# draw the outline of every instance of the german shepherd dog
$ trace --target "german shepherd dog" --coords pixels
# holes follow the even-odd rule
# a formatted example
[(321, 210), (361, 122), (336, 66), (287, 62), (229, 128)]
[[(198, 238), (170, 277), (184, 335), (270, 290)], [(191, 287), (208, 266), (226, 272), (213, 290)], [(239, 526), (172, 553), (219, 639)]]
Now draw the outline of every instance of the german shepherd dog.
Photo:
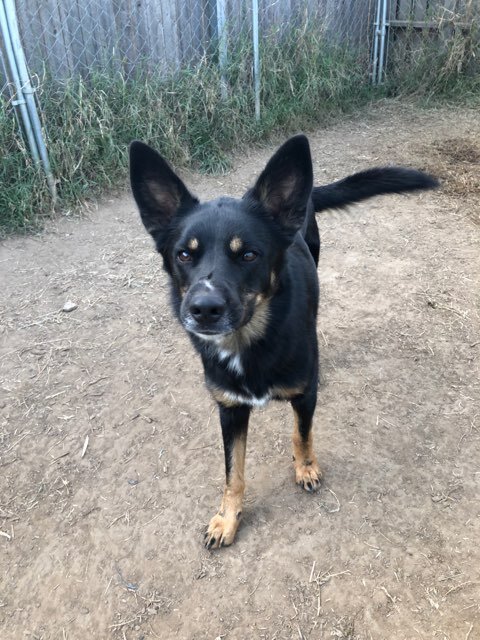
[(144, 225), (153, 238), (171, 282), (171, 300), (175, 313), (202, 359), (207, 387), (218, 405), (225, 453), (226, 483), (220, 510), (210, 521), (205, 534), (205, 546), (210, 549), (232, 544), (240, 521), (245, 486), (244, 467), (248, 423), (252, 408), (264, 406), (269, 400), (289, 400), (293, 409), (293, 462), (297, 484), (310, 493), (320, 487), (321, 473), (313, 448), (312, 421), (317, 399), (318, 363), (316, 320), (319, 291), (317, 275), (320, 241), (315, 213), (330, 208), (338, 208), (376, 195), (429, 189), (438, 185), (433, 178), (419, 171), (398, 167), (368, 169), (327, 186), (313, 187), (313, 171), (308, 139), (299, 134), (282, 145), (269, 161), (253, 187), (240, 199), (223, 197), (201, 204), (160, 155), (147, 145), (136, 141), (130, 147), (131, 186)]

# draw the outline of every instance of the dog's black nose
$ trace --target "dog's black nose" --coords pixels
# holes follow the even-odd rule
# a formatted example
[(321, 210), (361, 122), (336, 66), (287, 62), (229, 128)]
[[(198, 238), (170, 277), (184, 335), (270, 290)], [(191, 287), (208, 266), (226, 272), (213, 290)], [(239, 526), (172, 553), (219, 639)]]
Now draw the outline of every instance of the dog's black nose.
[(218, 295), (212, 292), (206, 293), (201, 292), (194, 296), (190, 303), (189, 310), (193, 318), (200, 324), (206, 325), (215, 323), (222, 317), (225, 311), (226, 307), (225, 301)]

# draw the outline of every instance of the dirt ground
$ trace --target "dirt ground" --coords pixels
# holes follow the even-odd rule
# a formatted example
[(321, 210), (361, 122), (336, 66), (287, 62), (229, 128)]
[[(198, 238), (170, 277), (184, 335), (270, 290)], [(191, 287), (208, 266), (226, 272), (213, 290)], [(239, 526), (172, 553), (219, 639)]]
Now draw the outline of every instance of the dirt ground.
[[(1, 639), (100, 639), (277, 640), (341, 638), (369, 640), (434, 638), (460, 640), (480, 639), (480, 316), (480, 239), (478, 191), (480, 176), (480, 120), (474, 110), (445, 108), (421, 112), (406, 104), (385, 104), (328, 129), (310, 133), (317, 183), (325, 183), (366, 167), (392, 162), (436, 170), (447, 179), (443, 191), (415, 196), (379, 198), (343, 212), (325, 212), (319, 219), (323, 243), (319, 271), (322, 293), (318, 330), (323, 374), (315, 425), (316, 449), (326, 480), (314, 497), (295, 487), (290, 449), (291, 411), (287, 404), (274, 403), (252, 415), (248, 444), (246, 509), (234, 546), (211, 553), (202, 548), (202, 531), (219, 505), (223, 482), (223, 453), (216, 410), (203, 385), (201, 363), (168, 310), (167, 281), (129, 195), (108, 201), (81, 219), (60, 219), (37, 237), (8, 239), (0, 248), (0, 635)], [(205, 198), (224, 194), (241, 195), (273, 151), (273, 147), (241, 154), (227, 177), (185, 176), (193, 191)], [(72, 312), (61, 311), (67, 300), (78, 305)], [(464, 190), (456, 188), (469, 171)], [(455, 146), (455, 162), (447, 156)]]

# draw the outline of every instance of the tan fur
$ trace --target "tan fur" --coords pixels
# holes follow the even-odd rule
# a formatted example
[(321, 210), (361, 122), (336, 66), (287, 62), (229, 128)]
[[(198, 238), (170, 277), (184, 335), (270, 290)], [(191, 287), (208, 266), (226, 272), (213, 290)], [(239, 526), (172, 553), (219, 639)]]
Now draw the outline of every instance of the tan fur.
[(243, 245), (243, 241), (237, 236), (234, 236), (231, 240), (229, 245), (232, 252), (236, 253), (240, 251)]
[(199, 245), (199, 242), (197, 238), (193, 237), (188, 241), (187, 246), (189, 249), (193, 251), (198, 249)]
[(234, 353), (239, 353), (255, 341), (263, 337), (268, 322), (269, 310), (269, 300), (265, 300), (257, 304), (253, 316), (249, 322), (231, 335), (225, 337), (222, 343), (221, 347)]
[(226, 392), (220, 388), (215, 386), (209, 385), (207, 380), (207, 385), (210, 392), (213, 398), (219, 403), (223, 406), (229, 408), (239, 406), (239, 402), (235, 400), (228, 396)]
[(225, 487), (222, 502), (219, 511), (210, 521), (207, 531), (207, 544), (214, 540), (209, 548), (216, 548), (230, 545), (233, 541), (240, 522), (245, 488), (244, 471), (245, 463), (246, 441), (246, 434), (235, 440), (232, 453), (232, 468)]
[(296, 477), (296, 482), (305, 488), (306, 483), (311, 483), (314, 488), (318, 487), (322, 474), (313, 450), (313, 438), (311, 430), (306, 442), (302, 438), (299, 429), (299, 419), (297, 414), (294, 409), (294, 428), (292, 437), (294, 466)]
[(275, 387), (271, 389), (272, 397), (276, 398), (280, 398), (286, 400), (288, 400), (300, 395), (304, 392), (305, 388), (304, 386), (299, 386), (295, 387)]
[[(210, 392), (215, 401), (228, 408), (238, 406), (242, 403), (231, 397), (226, 391), (221, 388), (210, 384), (207, 380), (207, 385)], [(270, 396), (275, 399), (289, 400), (302, 394), (305, 388), (299, 386), (290, 388), (282, 387), (273, 387), (270, 391)]]

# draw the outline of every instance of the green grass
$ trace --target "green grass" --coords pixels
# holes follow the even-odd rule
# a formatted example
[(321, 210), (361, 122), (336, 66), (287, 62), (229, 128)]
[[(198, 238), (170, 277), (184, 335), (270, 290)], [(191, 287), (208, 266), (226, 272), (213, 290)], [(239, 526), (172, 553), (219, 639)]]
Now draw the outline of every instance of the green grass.
[(0, 143), (2, 150), (2, 159), (0, 165), (0, 233), (26, 229), (37, 223), (38, 213), (51, 210), (51, 202), (45, 179), (42, 170), (35, 166), (31, 160), (22, 138), (19, 134), (16, 120), (4, 104), (0, 104)]
[[(45, 75), (38, 94), (46, 130), (49, 155), (58, 190), (57, 210), (66, 211), (109, 190), (122, 189), (127, 185), (128, 146), (132, 139), (140, 139), (153, 145), (176, 165), (188, 165), (206, 172), (222, 172), (229, 168), (229, 154), (240, 145), (257, 143), (276, 133), (288, 133), (325, 124), (387, 92), (391, 94), (415, 93), (435, 78), (434, 95), (459, 93), (459, 85), (465, 89), (468, 74), (444, 58), (440, 63), (445, 75), (432, 72), (432, 60), (428, 57), (407, 74), (393, 73), (383, 88), (373, 90), (368, 81), (368, 54), (328, 44), (321, 31), (313, 26), (291, 31), (285, 36), (273, 33), (262, 39), (261, 121), (255, 122), (251, 43), (240, 38), (235, 49), (229, 51), (229, 65), (225, 72), (229, 89), (225, 99), (220, 95), (221, 80), (215, 55), (203, 59), (192, 69), (182, 71), (167, 79), (139, 71), (137, 76), (126, 81), (120, 73), (95, 73), (87, 80), (77, 77), (61, 84)], [(43, 174), (30, 160), (10, 106), (4, 102), (0, 106), (0, 143), (4, 156), (0, 168), (0, 234), (30, 230), (40, 225), (54, 210)]]

